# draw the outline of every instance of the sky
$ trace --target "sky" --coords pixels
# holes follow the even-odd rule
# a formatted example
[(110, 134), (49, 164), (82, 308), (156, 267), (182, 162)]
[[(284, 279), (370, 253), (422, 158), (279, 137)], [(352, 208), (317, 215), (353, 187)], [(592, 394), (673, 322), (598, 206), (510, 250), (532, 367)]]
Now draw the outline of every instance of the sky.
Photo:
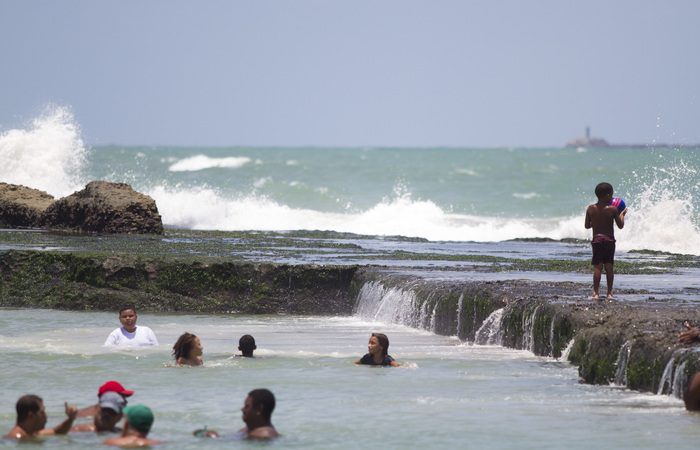
[(560, 147), (591, 128), (591, 135), (615, 143), (700, 144), (700, 2), (693, 0), (539, 0), (422, 0), (328, 0), (188, 1), (0, 0), (0, 134), (26, 125), (55, 106), (70, 108), (84, 140), (89, 145), (424, 147)]

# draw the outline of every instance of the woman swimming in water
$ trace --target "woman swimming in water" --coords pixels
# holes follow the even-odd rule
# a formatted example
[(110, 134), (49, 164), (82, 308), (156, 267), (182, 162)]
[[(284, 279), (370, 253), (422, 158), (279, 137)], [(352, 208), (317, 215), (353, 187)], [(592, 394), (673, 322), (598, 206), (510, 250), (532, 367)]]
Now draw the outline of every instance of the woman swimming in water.
[(193, 365), (191, 366), (203, 365), (203, 362), (201, 358), (203, 351), (203, 347), (198, 337), (193, 334), (186, 332), (180, 336), (173, 347), (173, 354), (175, 358), (176, 364), (181, 365)]
[(365, 354), (360, 360), (355, 361), (355, 364), (386, 366), (400, 366), (388, 353), (389, 341), (387, 336), (382, 333), (372, 333), (368, 343), (368, 349), (369, 353)]

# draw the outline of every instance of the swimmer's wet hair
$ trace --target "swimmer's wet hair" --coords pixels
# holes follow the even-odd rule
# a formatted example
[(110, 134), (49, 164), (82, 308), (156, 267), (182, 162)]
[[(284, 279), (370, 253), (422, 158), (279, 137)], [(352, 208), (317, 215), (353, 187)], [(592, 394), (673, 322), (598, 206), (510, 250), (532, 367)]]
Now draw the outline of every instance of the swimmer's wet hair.
[(256, 389), (249, 392), (248, 395), (252, 398), (253, 402), (253, 407), (255, 408), (260, 405), (263, 405), (263, 409), (262, 413), (265, 418), (270, 422), (271, 415), (275, 407), (275, 398), (271, 391), (267, 389)]
[(127, 306), (123, 306), (119, 311), (119, 315), (121, 316), (122, 312), (126, 311), (127, 310), (133, 310), (135, 315), (137, 312), (134, 306), (130, 305), (125, 305)]
[(597, 198), (601, 198), (608, 194), (612, 194), (613, 192), (613, 186), (609, 183), (605, 182), (601, 182), (596, 186), (595, 191)]
[(180, 358), (187, 358), (190, 352), (195, 344), (196, 335), (186, 332), (180, 336), (176, 342), (173, 347), (173, 354), (176, 361)]
[(43, 402), (42, 398), (35, 395), (25, 395), (19, 398), (16, 404), (17, 420), (17, 424), (25, 420), (30, 412), (38, 413), (40, 406)]
[(256, 349), (256, 345), (254, 337), (251, 335), (247, 334), (242, 336), (239, 340), (239, 348), (244, 355), (252, 355), (254, 350)]

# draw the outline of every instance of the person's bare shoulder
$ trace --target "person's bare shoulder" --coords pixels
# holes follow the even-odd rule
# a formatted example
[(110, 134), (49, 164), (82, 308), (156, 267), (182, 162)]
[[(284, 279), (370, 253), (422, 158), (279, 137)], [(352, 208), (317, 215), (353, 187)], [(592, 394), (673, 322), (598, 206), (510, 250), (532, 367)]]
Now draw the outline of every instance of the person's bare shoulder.
[(114, 438), (109, 438), (104, 441), (103, 444), (104, 445), (116, 445), (114, 446), (122, 445), (121, 442), (122, 442), (121, 437), (112, 437)]
[(272, 438), (279, 437), (279, 435), (273, 426), (265, 426), (256, 428), (248, 433), (246, 439), (268, 439)]
[(129, 447), (144, 446), (160, 444), (164, 443), (164, 441), (155, 440), (136, 436), (122, 436), (118, 437), (110, 438), (103, 442), (103, 445), (108, 445)]
[(78, 411), (77, 417), (90, 417), (95, 415), (99, 404), (95, 404), (97, 405), (92, 405), (88, 407), (86, 407)]
[(86, 423), (80, 424), (73, 426), (70, 430), (70, 432), (95, 432), (96, 430), (94, 423), (90, 422)]
[(29, 437), (30, 437), (22, 428), (16, 425), (15, 426), (14, 428), (7, 433), (4, 437), (8, 439), (23, 439)]
[(608, 205), (605, 207), (605, 211), (608, 212), (612, 213), (614, 215), (618, 213), (619, 213), (619, 211), (617, 207), (613, 205)]

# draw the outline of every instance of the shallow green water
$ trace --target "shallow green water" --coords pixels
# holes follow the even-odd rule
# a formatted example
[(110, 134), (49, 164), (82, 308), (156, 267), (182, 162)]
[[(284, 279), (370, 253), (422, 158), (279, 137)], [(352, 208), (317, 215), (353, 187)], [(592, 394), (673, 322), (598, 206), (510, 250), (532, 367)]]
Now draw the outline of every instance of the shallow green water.
[[(206, 440), (194, 438), (190, 432), (205, 425), (223, 432), (234, 432), (243, 425), (239, 412), (248, 391), (260, 387), (270, 388), (278, 399), (273, 421), (283, 438), (264, 446), (284, 448), (562, 448), (616, 447), (621, 448), (685, 448), (700, 438), (700, 416), (686, 412), (678, 398), (632, 392), (620, 387), (579, 385), (576, 369), (564, 362), (498, 347), (462, 345), (455, 339), (395, 325), (368, 322), (359, 318), (300, 317), (292, 316), (139, 315), (139, 323), (152, 327), (161, 342), (160, 347), (132, 350), (101, 347), (107, 334), (117, 326), (115, 314), (1, 309), (0, 314), (0, 349), (7, 363), (0, 365), (0, 428), (5, 432), (13, 426), (15, 400), (26, 392), (44, 397), (51, 427), (61, 420), (64, 399), (80, 407), (95, 403), (98, 386), (111, 378), (136, 391), (129, 403), (145, 403), (157, 414), (151, 437), (168, 441), (171, 448), (215, 448), (246, 447), (257, 444), (232, 440)], [(366, 352), (366, 341), (372, 331), (385, 331), (391, 339), (390, 353), (405, 367), (389, 369), (356, 366), (352, 362)], [(196, 333), (204, 344), (204, 368), (170, 367), (172, 344), (183, 331)], [(54, 448), (88, 448), (100, 443), (106, 436), (70, 434), (66, 437), (47, 438), (44, 445)], [(231, 358), (241, 334), (255, 335), (261, 359)], [(13, 442), (1, 439), (0, 446), (15, 446)]]

